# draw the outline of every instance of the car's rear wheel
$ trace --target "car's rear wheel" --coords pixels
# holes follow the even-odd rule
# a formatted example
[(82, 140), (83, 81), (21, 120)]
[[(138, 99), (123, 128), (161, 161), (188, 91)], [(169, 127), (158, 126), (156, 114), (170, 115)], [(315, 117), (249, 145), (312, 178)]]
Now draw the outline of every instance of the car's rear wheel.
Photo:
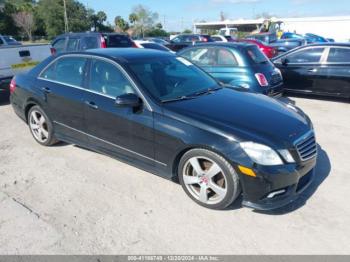
[(54, 144), (58, 142), (53, 133), (53, 126), (51, 121), (49, 118), (41, 108), (42, 107), (36, 106), (34, 106), (29, 110), (28, 115), (28, 123), (31, 133), (36, 141), (40, 144), (45, 146), (49, 146)]
[(189, 197), (202, 206), (213, 209), (224, 209), (234, 202), (240, 192), (240, 188), (238, 176), (231, 164), (226, 161), (223, 157), (211, 151), (203, 149), (193, 149), (184, 154), (180, 161), (178, 171), (179, 180), (184, 190), (189, 196)]

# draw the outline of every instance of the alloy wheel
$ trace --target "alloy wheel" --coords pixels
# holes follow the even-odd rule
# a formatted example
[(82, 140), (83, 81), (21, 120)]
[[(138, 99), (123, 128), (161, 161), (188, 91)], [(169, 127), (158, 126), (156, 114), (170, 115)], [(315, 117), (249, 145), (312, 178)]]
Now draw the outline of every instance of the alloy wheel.
[(222, 201), (225, 197), (227, 193), (227, 183), (225, 175), (223, 171), (217, 163), (213, 160), (206, 157), (193, 157), (186, 162), (184, 166), (183, 173), (183, 180), (186, 187), (192, 196), (199, 201), (205, 204), (216, 204)]
[(41, 143), (45, 143), (49, 138), (49, 133), (48, 128), (47, 121), (42, 113), (36, 110), (33, 110), (30, 115), (29, 122), (30, 128), (35, 138), (36, 139)]

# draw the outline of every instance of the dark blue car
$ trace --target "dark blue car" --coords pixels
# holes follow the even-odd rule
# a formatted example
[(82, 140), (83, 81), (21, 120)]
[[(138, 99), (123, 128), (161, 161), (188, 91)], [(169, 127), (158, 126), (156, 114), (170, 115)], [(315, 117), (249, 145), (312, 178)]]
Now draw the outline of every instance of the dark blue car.
[(202, 206), (214, 209), (222, 209), (230, 205), (243, 191), (243, 205), (259, 209), (273, 209), (290, 203), (311, 183), (317, 156), (317, 146), (311, 121), (302, 111), (295, 107), (260, 94), (243, 92), (221, 87), (212, 77), (185, 59), (167, 52), (132, 48), (128, 49), (98, 49), (87, 52), (68, 53), (50, 57), (27, 74), (16, 76), (11, 83), (11, 102), (16, 113), (26, 122), (33, 137), (40, 145), (47, 146), (64, 141), (107, 154), (169, 179), (178, 180), (189, 197)]
[(202, 44), (190, 47), (180, 51), (177, 54), (189, 60), (200, 67), (219, 81), (225, 84), (238, 88), (242, 88), (251, 92), (260, 93), (271, 96), (278, 96), (282, 94), (283, 88), (283, 80), (280, 72), (260, 50), (255, 44), (247, 43), (210, 43), (206, 44)]

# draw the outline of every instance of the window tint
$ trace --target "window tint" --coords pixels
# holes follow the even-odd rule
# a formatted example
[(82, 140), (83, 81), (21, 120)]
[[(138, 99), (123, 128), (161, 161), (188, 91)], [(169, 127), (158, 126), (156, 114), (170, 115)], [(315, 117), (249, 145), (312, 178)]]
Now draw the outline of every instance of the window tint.
[(56, 41), (53, 45), (53, 46), (56, 50), (56, 52), (57, 54), (62, 52), (63, 50), (64, 52), (65, 43), (65, 39), (60, 39)]
[(175, 37), (172, 41), (176, 43), (178, 43), (183, 42), (184, 38), (181, 36), (177, 36), (179, 37)]
[(213, 36), (211, 37), (213, 41), (220, 42), (224, 41), (219, 37)]
[(79, 57), (63, 57), (58, 60), (42, 73), (40, 77), (50, 80), (58, 81), (59, 82), (80, 87), (83, 85), (84, 71), (87, 59)]
[(254, 45), (255, 46), (250, 46), (246, 48), (246, 51), (248, 55), (254, 63), (258, 64), (265, 63), (268, 61), (268, 58), (262, 53), (258, 47)]
[(13, 38), (8, 36), (4, 36), (5, 41), (9, 44), (13, 43), (17, 43), (17, 41)]
[(234, 56), (229, 50), (225, 49), (221, 48), (223, 49), (218, 49), (217, 60), (217, 65), (220, 66), (236, 66), (238, 65), (237, 61)]
[(0, 45), (3, 45), (4, 43), (2, 39), (0, 37)]
[(114, 65), (105, 61), (100, 60), (96, 59), (93, 59), (91, 68), (90, 77), (90, 81), (89, 86), (90, 90), (103, 94), (110, 96), (114, 98), (121, 95), (131, 93), (135, 93), (130, 82), (118, 68)]
[(108, 48), (115, 47), (132, 47), (132, 43), (129, 37), (124, 35), (104, 35), (103, 37), (105, 38), (106, 44)]
[(98, 41), (97, 37), (92, 37), (92, 36), (90, 37), (85, 37), (83, 40), (83, 42), (81, 48), (82, 50), (93, 49), (98, 48)]
[(288, 56), (287, 57), (289, 63), (319, 63), (324, 50), (324, 48), (307, 48), (307, 49), (297, 52)]
[(216, 53), (214, 48), (197, 48), (195, 49), (191, 49), (181, 54), (181, 55), (194, 63), (200, 66), (210, 66), (215, 65), (216, 61)]
[(170, 56), (168, 57), (157, 57), (151, 59), (136, 61), (130, 64), (130, 68), (143, 86), (155, 99), (162, 101), (195, 94), (195, 93), (204, 91), (217, 86), (217, 84), (215, 80), (198, 68), (184, 58)]
[(77, 51), (78, 49), (79, 39), (77, 38), (69, 38), (67, 45), (67, 50), (68, 52), (73, 51)]
[(346, 63), (350, 63), (350, 48), (331, 48), (329, 54), (327, 62)]

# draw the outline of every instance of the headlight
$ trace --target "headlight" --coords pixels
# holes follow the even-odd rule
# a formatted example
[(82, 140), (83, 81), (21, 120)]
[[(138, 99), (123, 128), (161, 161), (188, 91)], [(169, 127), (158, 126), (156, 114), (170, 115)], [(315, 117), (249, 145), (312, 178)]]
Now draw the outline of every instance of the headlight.
[(242, 148), (251, 159), (258, 164), (263, 165), (269, 166), (278, 165), (282, 165), (283, 163), (281, 159), (277, 153), (272, 149), (270, 147), (252, 142), (242, 142), (240, 144)]
[(285, 149), (281, 150), (279, 150), (279, 152), (283, 157), (286, 162), (290, 163), (294, 163), (295, 161), (293, 157), (290, 153), (289, 150)]

